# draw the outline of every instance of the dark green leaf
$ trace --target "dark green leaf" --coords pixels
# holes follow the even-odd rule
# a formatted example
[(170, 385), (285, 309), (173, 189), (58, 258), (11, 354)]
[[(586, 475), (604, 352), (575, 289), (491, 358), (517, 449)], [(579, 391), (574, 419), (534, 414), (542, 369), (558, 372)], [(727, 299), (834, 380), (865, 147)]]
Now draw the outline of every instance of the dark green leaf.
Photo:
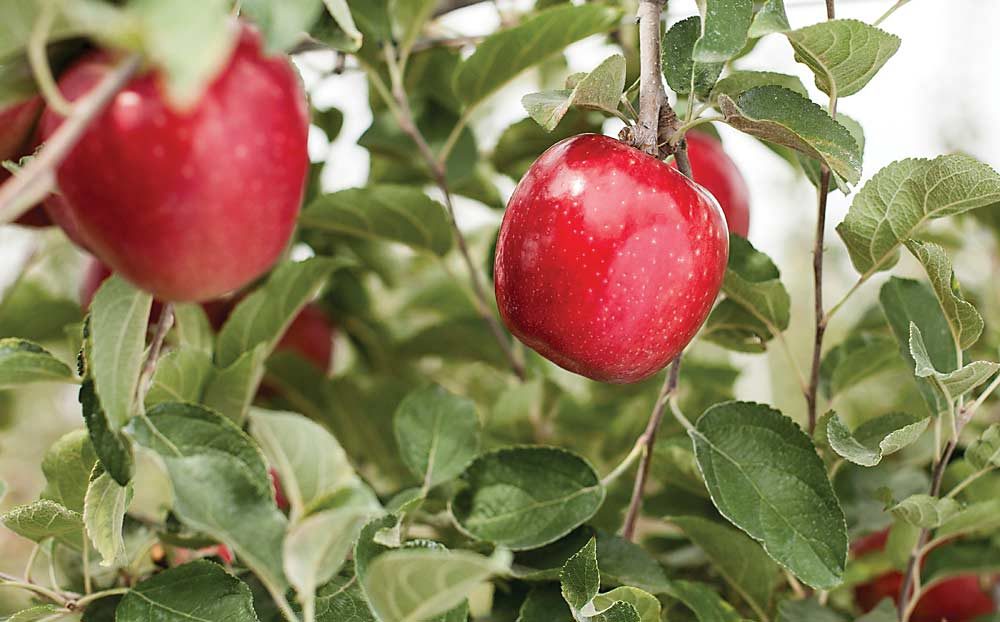
[(784, 32), (790, 29), (790, 25), (786, 13), (783, 0), (765, 0), (764, 4), (755, 15), (748, 34), (749, 38), (757, 38), (769, 34), (779, 32)]
[(724, 62), (736, 55), (744, 48), (753, 15), (753, 0), (702, 0), (701, 4), (704, 20), (704, 27), (700, 38), (694, 48), (693, 59), (698, 62), (715, 63)]
[(596, 542), (596, 538), (591, 538), (585, 546), (565, 562), (560, 574), (560, 580), (562, 595), (573, 610), (578, 612), (596, 596), (600, 588), (600, 575), (598, 567)]
[(460, 527), (471, 536), (516, 550), (536, 548), (558, 539), (594, 515), (604, 500), (605, 491), (592, 466), (575, 454), (557, 448), (535, 446), (503, 449), (480, 456), (466, 470), (463, 479), (467, 485), (452, 501), (452, 512)]
[(756, 71), (736, 70), (719, 80), (712, 91), (712, 98), (716, 100), (719, 95), (724, 94), (734, 99), (744, 92), (756, 87), (772, 85), (779, 86), (795, 92), (804, 97), (808, 97), (808, 93), (802, 82), (798, 77), (786, 74), (762, 71)]
[(827, 432), (830, 445), (840, 456), (858, 465), (869, 467), (877, 465), (883, 457), (899, 450), (915, 442), (923, 433), (930, 422), (930, 418), (916, 419), (904, 413), (891, 413), (866, 422), (852, 433), (836, 414), (829, 419), (827, 426)]
[(711, 588), (705, 584), (688, 581), (672, 581), (665, 593), (680, 601), (695, 614), (699, 622), (740, 622), (741, 616)]
[(625, 85), (626, 68), (624, 55), (613, 55), (606, 59), (592, 71), (576, 82), (575, 86), (562, 90), (528, 94), (522, 100), (522, 104), (532, 118), (547, 131), (553, 131), (572, 106), (584, 109), (592, 109), (611, 114), (616, 114)]
[(0, 339), (0, 389), (16, 387), (20, 385), (35, 382), (76, 382), (75, 375), (69, 367), (40, 346), (29, 341), (13, 338)]
[(781, 602), (778, 609), (778, 622), (844, 622), (844, 618), (839, 614), (820, 604), (814, 598), (803, 600), (786, 600)]
[(554, 144), (568, 137), (583, 133), (599, 133), (601, 129), (601, 117), (597, 113), (570, 110), (558, 127), (551, 133), (546, 132), (531, 119), (524, 119), (508, 127), (501, 135), (491, 157), (492, 165), (500, 172), (516, 180), (520, 178), (538, 156)]
[(661, 46), (661, 60), (665, 77), (669, 87), (679, 94), (689, 94), (693, 87), (696, 94), (705, 95), (711, 91), (723, 68), (723, 62), (695, 62), (693, 58), (695, 45), (701, 34), (701, 20), (697, 15), (674, 24), (665, 34)]
[(568, 606), (559, 589), (553, 585), (541, 584), (531, 590), (519, 610), (519, 615), (516, 622), (573, 622), (574, 618)]
[(953, 338), (957, 346), (964, 350), (974, 345), (982, 333), (984, 325), (983, 318), (972, 304), (965, 300), (953, 271), (952, 264), (944, 249), (938, 244), (921, 242), (916, 240), (908, 240), (905, 244), (910, 251), (923, 265), (950, 327)]
[(847, 554), (847, 535), (844, 515), (826, 475), (826, 471), (811, 441), (793, 421), (767, 406), (744, 402), (730, 402), (710, 408), (698, 421), (696, 428), (690, 432), (695, 444), (695, 454), (715, 504), (724, 516), (762, 544), (769, 555), (805, 582), (816, 587), (833, 587), (842, 580)]
[(162, 572), (136, 585), (124, 596), (117, 609), (115, 622), (144, 622), (154, 620), (161, 622), (256, 622), (258, 618), (253, 608), (253, 600), (248, 586), (216, 564), (208, 561), (195, 561)]
[(861, 21), (841, 19), (827, 21), (786, 33), (795, 53), (795, 59), (807, 65), (815, 74), (817, 87), (832, 97), (845, 97), (860, 91), (899, 48), (900, 38)]

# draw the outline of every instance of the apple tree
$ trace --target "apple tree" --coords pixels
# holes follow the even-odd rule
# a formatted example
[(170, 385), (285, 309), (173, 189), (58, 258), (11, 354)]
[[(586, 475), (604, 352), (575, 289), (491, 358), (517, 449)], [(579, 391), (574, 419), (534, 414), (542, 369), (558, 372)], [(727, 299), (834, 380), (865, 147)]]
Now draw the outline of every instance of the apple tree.
[[(825, 0), (827, 20), (792, 24), (782, 0), (698, 0), (680, 20), (659, 0), (525, 2), (503, 12), (500, 25), (482, 36), (454, 36), (446, 22), (474, 0), (0, 0), (0, 222), (31, 229), (31, 251), (0, 299), (0, 410), (43, 437), (60, 423), (23, 396), (35, 389), (69, 393), (74, 427), (35, 455), (45, 486), (22, 490), (19, 473), (4, 473), (2, 525), (25, 553), (0, 563), (0, 613), (12, 621), (560, 622), (771, 621), (955, 622), (996, 620), (1000, 563), (1000, 422), (994, 392), (1000, 384), (1000, 313), (985, 291), (963, 291), (951, 262), (969, 228), (999, 231), (1000, 174), (963, 153), (906, 159), (863, 174), (865, 128), (838, 108), (886, 70), (905, 39), (887, 30), (900, 0), (873, 23), (837, 18), (835, 0)], [(793, 296), (774, 262), (747, 238), (752, 220), (780, 217), (750, 204), (746, 162), (733, 161), (718, 136), (722, 125), (760, 141), (816, 191), (811, 293)], [(318, 58), (323, 81), (363, 73), (372, 123), (357, 142), (371, 158), (366, 183), (330, 192), (343, 163), (310, 155), (310, 134), (337, 140), (345, 113), (321, 106), (298, 72)], [(736, 382), (747, 356), (773, 351), (787, 359), (800, 393), (792, 410), (740, 399)], [(815, 81), (816, 102), (800, 78), (754, 64), (751, 52), (761, 38), (779, 39)], [(487, 141), (481, 126), (498, 94), (529, 82), (520, 95), (526, 116)], [(566, 47), (596, 37), (614, 52), (579, 74), (567, 71)], [(831, 246), (848, 254), (856, 284), (838, 293), (823, 284)], [(459, 227), (460, 213), (473, 202), (494, 213), (489, 228)], [(809, 318), (810, 342), (796, 348), (788, 331), (793, 316)], [(851, 197), (842, 223), (826, 222), (831, 193)], [(854, 294), (876, 289), (878, 304), (867, 306)], [(26, 433), (11, 431), (2, 444), (29, 443)], [(857, 398), (874, 382), (878, 400)]]

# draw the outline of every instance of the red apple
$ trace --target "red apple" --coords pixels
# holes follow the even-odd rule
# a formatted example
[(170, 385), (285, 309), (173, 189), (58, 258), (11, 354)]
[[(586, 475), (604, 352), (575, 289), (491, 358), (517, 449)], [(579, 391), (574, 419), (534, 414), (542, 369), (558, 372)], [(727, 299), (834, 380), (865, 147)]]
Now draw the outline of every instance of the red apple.
[[(83, 280), (80, 285), (79, 292), (79, 298), (81, 309), (87, 311), (97, 291), (103, 282), (112, 275), (112, 269), (93, 257), (85, 270)], [(158, 322), (162, 309), (162, 303), (154, 299), (150, 309), (149, 322), (151, 324)]]
[[(963, 575), (942, 581), (923, 593), (910, 618), (910, 622), (967, 622), (994, 611), (996, 606), (991, 595), (982, 585), (979, 577), (975, 575)], [(856, 602), (863, 612), (868, 612), (887, 597), (898, 603), (903, 581), (903, 574), (893, 571), (854, 588)], [(854, 543), (851, 548), (856, 557), (883, 549), (888, 537), (888, 530), (872, 534)]]
[(325, 374), (330, 368), (335, 331), (326, 314), (317, 305), (311, 304), (304, 307), (293, 321), (277, 345), (276, 350), (296, 353), (313, 364)]
[(511, 332), (531, 348), (566, 369), (596, 380), (614, 383), (636, 382), (659, 371), (687, 345), (709, 314), (721, 286), (728, 256), (728, 234), (723, 213), (710, 194), (669, 166), (617, 140), (605, 136), (588, 134), (569, 138), (551, 147), (531, 166), (511, 196), (499, 235), (495, 263), (495, 289), (500, 313)]
[[(36, 95), (25, 100), (0, 108), (0, 162), (7, 160), (16, 160), (31, 153), (29, 138), (41, 111), (41, 98)], [(14, 223), (32, 227), (45, 227), (53, 224), (40, 206), (36, 206), (23, 214)], [(0, 167), (0, 184), (4, 183), (11, 176), (7, 169)]]
[[(231, 59), (191, 110), (177, 111), (165, 101), (156, 72), (133, 78), (92, 125), (56, 172), (65, 206), (50, 213), (61, 226), (77, 230), (82, 241), (107, 265), (161, 300), (206, 301), (238, 289), (263, 273), (276, 261), (290, 238), (302, 200), (308, 165), (306, 146), (308, 123), (307, 105), (297, 74), (286, 58), (264, 56), (258, 32), (243, 26)], [(66, 99), (75, 100), (89, 92), (111, 69), (107, 55), (95, 54), (80, 60), (60, 77), (59, 85)], [(53, 111), (46, 109), (41, 122), (41, 139), (51, 136), (63, 119)]]
[(285, 511), (289, 509), (290, 505), (284, 494), (279, 475), (275, 469), (271, 468), (269, 472), (270, 477), (274, 491), (274, 498), (277, 506), (280, 510)]
[(749, 189), (743, 176), (717, 139), (701, 132), (694, 131), (686, 134), (688, 153), (694, 179), (714, 196), (719, 203), (725, 215), (729, 231), (746, 238), (749, 230), (750, 210)]

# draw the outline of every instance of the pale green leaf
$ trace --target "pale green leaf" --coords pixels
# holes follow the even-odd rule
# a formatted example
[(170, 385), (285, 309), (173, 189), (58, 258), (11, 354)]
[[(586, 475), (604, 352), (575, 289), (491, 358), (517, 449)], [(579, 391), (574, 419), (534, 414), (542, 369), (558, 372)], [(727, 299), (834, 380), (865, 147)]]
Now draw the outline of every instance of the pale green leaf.
[(765, 0), (764, 4), (755, 15), (748, 34), (750, 38), (757, 38), (771, 33), (784, 32), (790, 29), (790, 25), (786, 13), (783, 0)]
[(249, 587), (244, 583), (224, 570), (220, 565), (204, 560), (189, 563), (165, 570), (135, 585), (122, 599), (116, 610), (116, 622), (145, 622), (155, 620), (159, 622), (256, 622), (258, 618), (253, 607), (253, 598)]
[(467, 106), (473, 106), (481, 102), (525, 70), (560, 52), (569, 44), (595, 34), (609, 31), (621, 21), (622, 13), (620, 9), (597, 4), (575, 6), (566, 4), (555, 7), (536, 14), (512, 28), (500, 31), (488, 37), (478, 45), (474, 53), (460, 65), (455, 76), (455, 91)]
[(88, 373), (93, 378), (96, 392), (111, 429), (118, 430), (127, 423), (132, 416), (141, 366), (143, 361), (147, 328), (152, 299), (150, 295), (137, 289), (116, 275), (112, 275), (97, 290), (90, 307)]
[(198, 350), (211, 355), (214, 348), (215, 336), (211, 325), (203, 307), (199, 304), (193, 303), (174, 303), (173, 308), (175, 323), (175, 330), (180, 348), (187, 350)]
[(859, 20), (841, 19), (826, 21), (785, 33), (795, 52), (795, 59), (807, 65), (815, 73), (817, 87), (832, 97), (845, 97), (856, 93), (864, 87), (899, 48), (900, 38)]
[(695, 614), (699, 622), (740, 622), (741, 617), (732, 606), (725, 601), (714, 589), (705, 584), (689, 581), (672, 581), (665, 593), (680, 601)]
[(290, 504), (293, 517), (304, 516), (309, 510), (326, 497), (343, 489), (361, 484), (342, 447), (329, 431), (317, 423), (301, 415), (290, 413), (252, 409), (250, 415), (250, 432), (260, 445), (269, 462), (278, 473), (284, 493)]
[(777, 85), (766, 85), (749, 89), (734, 99), (725, 94), (719, 95), (718, 104), (728, 124), (744, 132), (766, 141), (792, 148), (824, 163), (835, 173), (851, 184), (858, 183), (861, 175), (861, 155), (859, 147), (849, 131), (830, 117), (828, 113), (817, 105), (795, 92)]
[(973, 305), (965, 300), (955, 277), (951, 262), (941, 245), (913, 240), (909, 240), (904, 243), (910, 251), (924, 266), (935, 293), (948, 321), (955, 343), (963, 350), (970, 348), (978, 339), (983, 330), (984, 322), (982, 317)]
[(245, 298), (235, 307), (223, 326), (218, 336), (215, 361), (220, 368), (230, 367), (244, 354), (265, 343), (269, 354), (303, 307), (317, 295), (339, 263), (329, 258), (317, 257), (300, 262), (290, 262), (282, 264), (273, 271), (264, 285)]
[(171, 401), (196, 403), (201, 401), (205, 387), (213, 372), (211, 353), (197, 349), (184, 347), (167, 352), (158, 359), (153, 381), (145, 401), (147, 407), (163, 402)]
[(771, 560), (758, 543), (741, 532), (726, 525), (696, 516), (675, 516), (667, 519), (682, 529), (687, 536), (703, 551), (722, 575), (752, 607), (759, 616), (766, 617), (765, 612), (769, 610), (773, 589), (781, 572), (780, 567)]
[(828, 439), (831, 447), (838, 455), (855, 464), (862, 466), (871, 467), (879, 464), (884, 456), (894, 453), (915, 442), (928, 427), (930, 419), (926, 418), (918, 420), (904, 413), (891, 413), (866, 422), (852, 433), (836, 413), (828, 420), (827, 429)]
[(522, 104), (532, 118), (547, 131), (553, 131), (572, 106), (584, 109), (594, 109), (610, 114), (616, 114), (625, 85), (626, 67), (624, 56), (615, 54), (607, 58), (592, 71), (579, 79), (573, 87), (562, 90), (528, 94), (522, 98)]
[(604, 615), (606, 620), (610, 620), (612, 615), (623, 615), (621, 614), (612, 614), (611, 609), (618, 603), (626, 603), (634, 608), (640, 622), (660, 622), (661, 606), (659, 600), (651, 594), (638, 588), (627, 586), (623, 586), (611, 590), (605, 593), (596, 595), (592, 602), (592, 608), (600, 615)]
[(18, 612), (5, 619), (5, 622), (78, 622), (82, 620), (81, 614), (76, 612), (69, 612), (62, 608), (49, 604), (32, 607)]
[(462, 478), (467, 486), (452, 499), (451, 510), (460, 528), (474, 538), (495, 543), (514, 550), (532, 549), (554, 541), (565, 535), (594, 515), (604, 500), (604, 488), (592, 466), (582, 458), (570, 452), (550, 447), (533, 446), (502, 449), (480, 456), (466, 470)]
[(511, 555), (504, 551), (498, 551), (490, 558), (467, 551), (445, 551), (433, 549), (405, 549), (385, 552), (374, 559), (362, 579), (365, 591), (373, 610), (382, 622), (418, 622), (447, 612), (460, 605), (475, 587), (492, 576), (505, 574), (510, 567)]
[(323, 0), (327, 10), (342, 33), (347, 43), (338, 47), (345, 52), (352, 52), (360, 49), (363, 41), (363, 36), (355, 24), (350, 8), (346, 0)]
[(694, 47), (693, 59), (698, 62), (715, 63), (724, 62), (737, 55), (745, 46), (753, 15), (753, 0), (703, 0), (704, 4), (703, 18), (704, 25), (701, 36)]
[[(255, 22), (263, 34), (268, 52), (279, 53), (293, 46), (300, 41), (319, 16), (323, 8), (322, 0), (284, 0), (280, 2), (273, 2), (266, 0), (242, 0), (241, 12)], [(339, 0), (339, 4), (343, 5), (343, 0)]]
[(81, 550), (84, 526), (82, 516), (78, 513), (68, 509), (58, 503), (48, 500), (39, 500), (32, 503), (16, 507), (1, 515), (0, 522), (10, 530), (19, 535), (35, 542), (40, 542), (52, 537), (58, 542), (78, 551)]
[(269, 343), (261, 343), (241, 356), (228, 367), (222, 368), (214, 367), (205, 387), (203, 402), (206, 406), (222, 414), (233, 421), (242, 421), (257, 391), (265, 371), (265, 362), (271, 347)]
[(945, 373), (938, 372), (934, 367), (919, 328), (916, 324), (911, 322), (909, 345), (911, 354), (915, 362), (914, 374), (921, 378), (931, 378), (939, 389), (946, 393), (946, 397), (954, 399), (962, 396), (985, 382), (1000, 370), (1000, 364), (986, 361), (975, 361), (953, 371)]
[(50, 499), (75, 512), (82, 513), (84, 508), (84, 501), (90, 482), (90, 475), (97, 460), (96, 454), (86, 431), (76, 430), (66, 434), (54, 443), (47, 451), (42, 462), (42, 471), (46, 479), (46, 485), (40, 496), (44, 499)]
[(990, 500), (973, 503), (963, 508), (944, 523), (935, 533), (935, 538), (956, 537), (960, 535), (969, 535), (978, 534), (989, 535), (1000, 527), (1000, 499), (992, 499)]
[(929, 220), (956, 214), (1000, 202), (1000, 176), (989, 166), (965, 155), (945, 155), (932, 160), (910, 159), (894, 162), (881, 170), (865, 184), (855, 197), (846, 218), (836, 229), (847, 247), (854, 267), (866, 276), (889, 268), (897, 261), (899, 245), (910, 238)]
[(300, 600), (304, 598), (315, 598), (316, 589), (331, 579), (339, 572), (371, 512), (369, 508), (349, 505), (345, 507), (327, 510), (308, 516), (292, 525), (284, 540), (283, 561), (285, 574), (299, 595)]
[(421, 478), (425, 491), (459, 476), (478, 453), (480, 442), (480, 426), (474, 403), (469, 399), (456, 396), (436, 385), (412, 392), (399, 406), (394, 416), (393, 427), (402, 460), (416, 477)]
[(813, 598), (800, 600), (790, 599), (783, 601), (779, 604), (777, 622), (844, 622), (844, 618), (839, 614), (823, 605)]
[(1000, 468), (1000, 424), (994, 423), (989, 426), (976, 441), (975, 441), (966, 449), (965, 458), (975, 469), (980, 470), (991, 468)]
[(730, 73), (716, 83), (712, 91), (713, 100), (724, 94), (734, 99), (744, 92), (756, 87), (772, 85), (779, 86), (797, 93), (804, 97), (808, 97), (808, 92), (800, 79), (796, 76), (774, 72), (737, 70)]
[(29, 341), (13, 338), (0, 339), (0, 389), (14, 388), (20, 385), (35, 382), (76, 382), (75, 374), (69, 367), (40, 346)]
[(745, 402), (729, 402), (712, 407), (700, 418), (691, 433), (695, 446), (695, 453), (715, 505), (725, 517), (760, 542), (770, 556), (808, 584), (818, 588), (828, 588), (840, 584), (845, 569), (847, 553), (847, 535), (844, 515), (826, 474), (826, 470), (811, 441), (792, 420), (767, 406)]
[(380, 239), (401, 243), (418, 250), (426, 250), (443, 257), (452, 248), (452, 233), (445, 208), (415, 187), (392, 185), (377, 185), (364, 188), (354, 188), (320, 196), (307, 206), (300, 217), (302, 227), (370, 239)]
[(101, 467), (96, 467), (86, 495), (83, 512), (83, 521), (88, 534), (96, 549), (102, 557), (101, 565), (108, 567), (125, 567), (128, 562), (123, 534), (125, 514), (131, 499), (131, 483), (122, 487), (106, 472)]
[(923, 494), (917, 494), (909, 497), (893, 506), (890, 510), (896, 517), (912, 525), (922, 528), (932, 529), (941, 526), (959, 512), (961, 506), (951, 498), (938, 498)]
[(360, 582), (354, 572), (343, 572), (333, 580), (321, 587), (317, 593), (316, 600), (316, 622), (378, 622), (374, 617), (361, 590)]
[(560, 573), (561, 592), (565, 600), (576, 613), (581, 610), (598, 594), (600, 587), (600, 575), (598, 567), (596, 542), (596, 538), (591, 538), (583, 548), (569, 558), (563, 566)]

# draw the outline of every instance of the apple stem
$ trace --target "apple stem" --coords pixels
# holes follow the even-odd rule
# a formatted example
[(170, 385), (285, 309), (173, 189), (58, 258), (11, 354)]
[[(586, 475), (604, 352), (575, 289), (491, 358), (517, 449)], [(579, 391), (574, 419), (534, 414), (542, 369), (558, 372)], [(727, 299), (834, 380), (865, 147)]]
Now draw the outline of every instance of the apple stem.
[(442, 194), (449, 219), (449, 223), (467, 269), (476, 303), (477, 310), (490, 329), (515, 375), (523, 382), (526, 378), (526, 370), (515, 354), (510, 340), (491, 309), (491, 305), (476, 265), (471, 256), (466, 239), (458, 225), (446, 174), (446, 166), (433, 151), (415, 122), (393, 46), (388, 43), (385, 48), (385, 55), (388, 67), (392, 89), (390, 94), (384, 84), (374, 71), (368, 71), (369, 78), (386, 101), (403, 131), (412, 139), (426, 163), (437, 186)]
[(144, 412), (144, 405), (145, 399), (152, 385), (153, 378), (166, 336), (174, 322), (173, 304), (165, 303), (162, 308), (153, 339), (139, 376), (136, 399), (136, 406), (140, 412)]
[(14, 221), (48, 193), (54, 185), (55, 171), (80, 139), (89, 125), (104, 109), (109, 102), (125, 85), (141, 65), (141, 58), (137, 53), (126, 58), (111, 70), (92, 91), (73, 105), (72, 112), (34, 158), (17, 174), (0, 187), (0, 224)]
[(678, 354), (671, 364), (644, 432), (637, 441), (637, 445), (642, 446), (642, 454), (630, 501), (622, 529), (622, 538), (633, 541), (646, 483), (648, 477), (656, 436), (671, 397), (678, 385), (682, 354)]
[(640, 54), (639, 116), (634, 135), (633, 146), (655, 157), (659, 154), (658, 142), (660, 134), (661, 108), (665, 106), (669, 108), (662, 80), (660, 45), (660, 23), (664, 0), (640, 0), (637, 13), (639, 22)]

